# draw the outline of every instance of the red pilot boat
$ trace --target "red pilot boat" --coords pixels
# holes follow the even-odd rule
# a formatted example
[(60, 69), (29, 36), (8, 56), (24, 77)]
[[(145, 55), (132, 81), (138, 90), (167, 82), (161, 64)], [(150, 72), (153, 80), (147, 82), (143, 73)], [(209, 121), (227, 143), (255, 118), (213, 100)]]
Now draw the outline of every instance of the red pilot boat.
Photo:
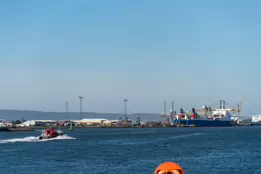
[(43, 130), (41, 136), (40, 135), (39, 139), (48, 139), (57, 137), (64, 134), (63, 133), (61, 130), (55, 130), (54, 128), (50, 128), (52, 129)]

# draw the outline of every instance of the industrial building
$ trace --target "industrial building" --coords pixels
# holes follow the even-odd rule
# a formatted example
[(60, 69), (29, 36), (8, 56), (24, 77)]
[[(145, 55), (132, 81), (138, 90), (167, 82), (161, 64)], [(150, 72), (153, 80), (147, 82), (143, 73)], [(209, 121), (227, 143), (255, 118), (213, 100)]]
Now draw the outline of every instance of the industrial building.
[(73, 123), (76, 125), (83, 125), (81, 126), (88, 125), (115, 125), (121, 121), (119, 120), (110, 120), (102, 118), (83, 118), (85, 119), (77, 120), (68, 120), (64, 121), (48, 120), (29, 120), (22, 123), (18, 126), (52, 126), (58, 125), (63, 126), (69, 126), (71, 121)]

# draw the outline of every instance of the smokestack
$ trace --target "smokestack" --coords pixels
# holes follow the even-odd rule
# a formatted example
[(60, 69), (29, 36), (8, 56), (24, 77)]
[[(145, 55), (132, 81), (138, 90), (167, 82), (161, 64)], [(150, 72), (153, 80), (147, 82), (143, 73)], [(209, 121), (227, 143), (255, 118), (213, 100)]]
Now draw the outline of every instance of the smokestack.
[(220, 100), (220, 109), (222, 109), (222, 100)]
[(225, 109), (225, 100), (223, 100), (223, 109)]

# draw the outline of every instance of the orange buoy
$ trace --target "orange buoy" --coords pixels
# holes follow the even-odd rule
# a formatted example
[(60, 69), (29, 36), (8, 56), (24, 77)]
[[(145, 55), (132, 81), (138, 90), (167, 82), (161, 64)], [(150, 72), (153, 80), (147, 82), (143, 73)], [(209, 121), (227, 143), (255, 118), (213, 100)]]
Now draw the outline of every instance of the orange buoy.
[(177, 164), (176, 164), (172, 162), (165, 162), (161, 164), (156, 168), (156, 169), (154, 174), (185, 174), (184, 170)]

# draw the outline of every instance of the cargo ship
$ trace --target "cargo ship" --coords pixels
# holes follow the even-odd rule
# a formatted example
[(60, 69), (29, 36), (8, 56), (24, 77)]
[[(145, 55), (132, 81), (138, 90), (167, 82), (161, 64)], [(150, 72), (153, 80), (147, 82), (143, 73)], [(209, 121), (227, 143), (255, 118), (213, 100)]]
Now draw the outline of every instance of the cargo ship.
[(192, 114), (190, 114), (184, 113), (182, 107), (180, 110), (180, 113), (175, 116), (176, 117), (173, 121), (174, 125), (180, 124), (184, 125), (188, 125), (188, 126), (192, 125), (196, 127), (223, 127), (232, 126), (233, 124), (230, 113), (226, 110), (222, 109), (217, 109), (214, 111), (213, 111), (211, 116), (198, 116), (198, 113), (194, 111), (196, 110), (193, 107), (192, 110)]
[[(198, 127), (227, 127), (232, 126), (236, 124), (232, 118), (232, 113), (240, 112), (241, 108), (238, 104), (238, 108), (226, 108), (225, 106), (225, 102), (224, 100), (220, 100), (220, 107), (215, 109), (213, 109), (210, 107), (204, 106), (200, 109), (198, 109), (192, 108), (191, 112), (184, 112), (183, 108), (180, 108), (180, 112), (178, 113), (177, 113), (172, 109), (170, 114), (164, 114), (160, 115), (166, 117), (165, 121), (173, 125), (182, 125)], [(242, 104), (243, 100), (242, 99), (241, 106)]]

